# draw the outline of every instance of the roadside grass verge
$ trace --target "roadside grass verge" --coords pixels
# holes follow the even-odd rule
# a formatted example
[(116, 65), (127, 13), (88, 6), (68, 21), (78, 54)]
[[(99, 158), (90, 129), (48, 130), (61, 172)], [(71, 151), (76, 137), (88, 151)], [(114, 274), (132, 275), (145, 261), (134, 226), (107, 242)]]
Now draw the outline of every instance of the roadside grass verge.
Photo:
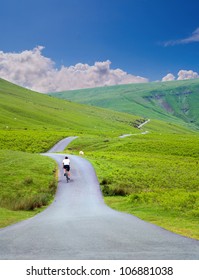
[(189, 237), (199, 238), (197, 234), (198, 229), (199, 207), (199, 139), (197, 134), (190, 135), (158, 134), (136, 135), (122, 139), (114, 138), (98, 138), (94, 137), (86, 140), (86, 138), (79, 138), (70, 144), (68, 152), (76, 153), (80, 150), (83, 150), (87, 159), (91, 161), (96, 171), (106, 203), (115, 209), (120, 210), (136, 215), (144, 220), (152, 222), (165, 228)]
[[(52, 159), (36, 154), (32, 154), (21, 152), (5, 150), (0, 150), (0, 167), (1, 171), (0, 178), (0, 208), (2, 208), (12, 211), (8, 213), (14, 213), (13, 210), (16, 211), (22, 211), (26, 210), (28, 211), (38, 209), (49, 204), (52, 200), (56, 191), (57, 184), (56, 167), (56, 163)], [(20, 212), (19, 215), (15, 214), (14, 215), (17, 219), (23, 216), (25, 217), (26, 215), (24, 211), (24, 215)], [(4, 210), (1, 215), (1, 219), (5, 221), (5, 217), (3, 218), (6, 210)], [(1, 227), (5, 222), (0, 221)]]
[(5, 208), (0, 208), (0, 228), (2, 228), (8, 226), (17, 222), (19, 222), (32, 217), (37, 214), (44, 209), (42, 208), (44, 207), (36, 209), (29, 211), (19, 211), (9, 210)]
[(128, 197), (123, 197), (117, 196), (113, 197), (104, 197), (105, 203), (110, 207), (118, 211), (119, 211), (134, 215), (141, 219), (159, 226), (165, 229), (173, 232), (190, 238), (199, 239), (199, 228), (198, 217), (189, 217), (185, 215), (182, 212), (171, 209), (169, 211), (159, 206), (155, 205), (149, 205), (145, 203), (137, 203), (133, 204)]

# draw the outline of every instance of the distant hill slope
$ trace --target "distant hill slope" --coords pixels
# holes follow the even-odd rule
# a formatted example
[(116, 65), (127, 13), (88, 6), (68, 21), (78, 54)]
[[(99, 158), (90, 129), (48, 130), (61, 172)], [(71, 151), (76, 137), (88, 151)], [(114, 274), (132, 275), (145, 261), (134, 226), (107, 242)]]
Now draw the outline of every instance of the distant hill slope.
[[(141, 117), (121, 112), (82, 104), (74, 103), (70, 101), (63, 100), (26, 89), (1, 79), (0, 80), (0, 131), (20, 130), (45, 131), (63, 131), (68, 132), (68, 135), (86, 135), (90, 134), (95, 135), (117, 136), (128, 133), (139, 133), (139, 129), (135, 127), (145, 120)], [(153, 120), (153, 122), (148, 123), (147, 127), (152, 132), (181, 133), (190, 133), (190, 130), (185, 127), (157, 120)]]
[(100, 134), (107, 134), (112, 135), (128, 131), (134, 131), (138, 130), (133, 126), (138, 117), (127, 114), (113, 111), (101, 108), (95, 108), (91, 106), (78, 104), (52, 97), (26, 89), (1, 79), (0, 80), (0, 130), (32, 130), (69, 131), (73, 136), (73, 133), (79, 134), (83, 133)]
[(77, 90), (54, 93), (50, 93), (49, 95), (68, 100), (80, 103), (88, 104), (101, 107), (108, 108), (118, 111), (129, 113), (135, 115), (139, 115), (146, 118), (152, 118), (172, 122), (179, 123), (186, 122), (192, 126), (199, 127), (199, 79), (195, 79), (193, 80), (176, 81), (168, 82), (164, 82), (123, 85), (98, 88)]

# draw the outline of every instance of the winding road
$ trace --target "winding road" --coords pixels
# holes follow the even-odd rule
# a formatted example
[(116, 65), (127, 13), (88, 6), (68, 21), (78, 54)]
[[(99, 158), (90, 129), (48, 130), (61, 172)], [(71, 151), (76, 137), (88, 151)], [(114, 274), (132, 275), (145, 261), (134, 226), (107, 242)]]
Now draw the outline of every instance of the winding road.
[(103, 199), (95, 172), (92, 166), (88, 161), (81, 157), (70, 155), (72, 175), (70, 183), (66, 183), (61, 166), (64, 155), (55, 153), (64, 149), (66, 145), (76, 137), (71, 137), (61, 141), (45, 155), (50, 157), (57, 161), (60, 170), (59, 175), (59, 182), (56, 196), (53, 203), (44, 211), (32, 218), (22, 222), (12, 225), (0, 230), (0, 259), (23, 260), (27, 259), (34, 260), (49, 259), (56, 260), (114, 260), (118, 259), (123, 260), (177, 260), (199, 259), (199, 241), (183, 237), (141, 220), (134, 216), (118, 212), (111, 209), (105, 205)]

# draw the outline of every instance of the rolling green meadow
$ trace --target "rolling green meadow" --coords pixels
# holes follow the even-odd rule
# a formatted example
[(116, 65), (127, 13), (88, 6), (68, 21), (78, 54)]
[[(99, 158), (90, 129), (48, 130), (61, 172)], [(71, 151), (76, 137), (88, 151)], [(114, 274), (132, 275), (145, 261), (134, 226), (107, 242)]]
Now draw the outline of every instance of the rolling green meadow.
[(84, 138), (84, 144), (82, 140), (78, 139), (70, 145), (70, 152), (76, 153), (82, 147), (87, 158), (92, 162), (98, 176), (105, 201), (109, 206), (115, 209), (136, 215), (142, 219), (152, 222), (172, 231), (191, 237), (198, 238), (199, 226), (198, 220), (199, 216), (199, 162), (198, 158), (199, 152), (199, 148), (198, 135), (180, 134), (151, 134), (142, 135), (134, 135), (122, 139), (114, 138), (108, 138), (100, 141)]
[(57, 181), (57, 171), (56, 164), (51, 159), (38, 154), (48, 151), (55, 143), (64, 138), (70, 136), (93, 135), (102, 137), (108, 135), (112, 137), (124, 131), (131, 131), (135, 132), (138, 130), (134, 127), (137, 117), (105, 110), (77, 104), (73, 104), (70, 102), (64, 101), (22, 88), (4, 80), (0, 79), (0, 166), (1, 170), (0, 191), (0, 227), (5, 226), (22, 219), (33, 215), (48, 205), (52, 200), (56, 191)]
[[(34, 92), (9, 83), (0, 79), (0, 156), (1, 160), (0, 201), (0, 226), (2, 227), (34, 215), (50, 204), (56, 191), (57, 181), (57, 168), (55, 162), (51, 159), (39, 154), (45, 152), (58, 141), (67, 136), (79, 136), (67, 147), (65, 152), (69, 154), (78, 154), (80, 150), (84, 150), (85, 156), (93, 165), (100, 183), (105, 202), (114, 209), (136, 215), (140, 218), (185, 236), (199, 239), (199, 139), (198, 126), (199, 118), (197, 108), (199, 94), (196, 94), (197, 80), (190, 81), (190, 86), (185, 81), (162, 83), (161, 93), (162, 97), (153, 98), (158, 95), (154, 88), (154, 84), (148, 84), (148, 92), (140, 89), (146, 85), (128, 85), (78, 91), (74, 91), (75, 103), (67, 100)], [(183, 88), (185, 97), (184, 103), (190, 108), (186, 113), (181, 108), (181, 103), (175, 102), (170, 97), (171, 91), (179, 87)], [(133, 96), (131, 102), (126, 100), (126, 94), (134, 86), (141, 90), (133, 95), (141, 102), (147, 102), (148, 107), (135, 101)], [(101, 99), (101, 104), (112, 109), (96, 107), (91, 96), (94, 90), (97, 99)], [(139, 130), (136, 126), (147, 119), (151, 120)], [(76, 103), (87, 103), (80, 100), (84, 94), (84, 99), (90, 100), (89, 105)], [(192, 95), (188, 90), (192, 91), (196, 101), (187, 99)], [(153, 97), (149, 98), (149, 86), (154, 93)], [(118, 102), (118, 95), (128, 103)], [(128, 137), (120, 138), (120, 136), (125, 134), (132, 134)], [(171, 113), (169, 107), (170, 101), (173, 105)], [(170, 100), (164, 104), (163, 99)], [(111, 95), (113, 99), (106, 100)], [(127, 110), (134, 107), (138, 109)], [(72, 90), (68, 94), (72, 95)]]
[(69, 100), (75, 102), (106, 108), (135, 115), (138, 115), (144, 118), (149, 118), (166, 121), (167, 122), (177, 123), (183, 125), (186, 123), (193, 128), (199, 126), (199, 112), (198, 108), (199, 100), (199, 79), (192, 79), (194, 80), (189, 80), (166, 82), (157, 82), (137, 84), (122, 85), (78, 90), (74, 90), (62, 92), (50, 93), (50, 96), (54, 96), (63, 99)]

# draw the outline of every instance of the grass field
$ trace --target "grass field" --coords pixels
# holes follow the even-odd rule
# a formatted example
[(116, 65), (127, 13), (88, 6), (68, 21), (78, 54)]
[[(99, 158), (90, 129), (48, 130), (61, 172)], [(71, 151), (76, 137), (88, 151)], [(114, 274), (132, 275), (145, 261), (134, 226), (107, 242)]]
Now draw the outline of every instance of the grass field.
[(134, 204), (130, 201), (128, 197), (113, 196), (105, 197), (105, 201), (109, 206), (118, 211), (120, 211), (134, 215), (144, 220), (157, 225), (163, 228), (181, 235), (196, 239), (199, 239), (199, 225), (197, 216), (191, 218), (179, 213), (180, 212), (171, 209), (168, 211), (159, 206), (143, 204), (140, 203)]
[[(199, 226), (198, 222), (199, 214), (199, 140), (198, 135), (166, 134), (158, 134), (139, 135), (135, 135), (122, 139), (114, 138), (97, 140), (95, 139), (78, 139), (73, 143), (71, 143), (69, 152), (75, 153), (81, 149), (85, 152), (85, 156), (89, 159), (94, 166), (107, 204), (115, 209), (135, 214), (139, 217), (173, 231), (179, 233), (199, 239)], [(176, 219), (180, 219), (178, 223), (174, 223)]]
[(138, 115), (145, 118), (157, 119), (169, 122), (182, 124), (184, 122), (191, 127), (199, 128), (199, 112), (198, 108), (199, 100), (199, 79), (194, 79), (192, 80), (166, 82), (160, 82), (137, 84), (124, 85), (87, 89), (77, 90), (54, 93), (50, 93), (50, 95), (63, 99), (84, 104), (89, 104), (95, 106), (112, 109), (116, 111), (124, 112), (135, 115)]
[(32, 210), (47, 205), (53, 199), (56, 189), (56, 163), (47, 157), (42, 156), (37, 154), (32, 154), (28, 153), (4, 150), (0, 150), (0, 166), (1, 170), (0, 193), (0, 207), (4, 207), (13, 210)]
[(36, 134), (39, 130), (43, 133), (49, 131), (54, 133), (61, 132), (70, 135), (80, 134), (114, 135), (121, 133), (125, 130), (135, 132), (134, 123), (139, 117), (121, 113), (116, 113), (113, 111), (84, 105), (74, 104), (70, 102), (61, 100), (38, 93), (19, 87), (0, 79), (0, 131), (32, 130)]
[[(19, 87), (4, 80), (0, 79), (0, 165), (1, 169), (0, 180), (0, 225), (1, 227), (10, 222), (21, 220), (23, 216), (26, 217), (44, 206), (50, 203), (54, 195), (57, 183), (55, 168), (55, 164), (51, 159), (35, 154), (46, 152), (56, 143), (63, 138), (68, 136), (95, 135), (111, 136), (121, 134), (127, 131), (133, 133), (137, 132), (138, 129), (134, 127), (137, 117), (105, 110), (83, 105), (75, 104), (54, 98)], [(19, 210), (19, 215), (16, 214)]]
[[(68, 148), (67, 153), (79, 154), (79, 150), (85, 151), (85, 157), (91, 161), (96, 171), (106, 203), (116, 209), (132, 213), (145, 220), (155, 223), (175, 232), (191, 237), (198, 238), (199, 196), (199, 134), (185, 123), (182, 118), (170, 115), (167, 122), (152, 118), (141, 130), (136, 127), (150, 116), (135, 115), (98, 108), (92, 106), (82, 105), (33, 92), (19, 87), (0, 79), (0, 165), (1, 169), (0, 180), (0, 227), (7, 225), (25, 218), (30, 217), (51, 203), (56, 189), (57, 182), (55, 161), (37, 154), (46, 151), (58, 141), (64, 137), (71, 136), (79, 136)], [(151, 108), (154, 116), (159, 113), (159, 108), (153, 104)], [(129, 86), (117, 86), (117, 90), (126, 89)], [(192, 110), (193, 118), (197, 119), (196, 109)], [(132, 134), (132, 136), (124, 138), (118, 137), (124, 134)], [(140, 134), (147, 130), (148, 134)], [(169, 116), (164, 111), (163, 116)], [(11, 169), (14, 163), (15, 170)], [(110, 87), (110, 92), (114, 88)]]

